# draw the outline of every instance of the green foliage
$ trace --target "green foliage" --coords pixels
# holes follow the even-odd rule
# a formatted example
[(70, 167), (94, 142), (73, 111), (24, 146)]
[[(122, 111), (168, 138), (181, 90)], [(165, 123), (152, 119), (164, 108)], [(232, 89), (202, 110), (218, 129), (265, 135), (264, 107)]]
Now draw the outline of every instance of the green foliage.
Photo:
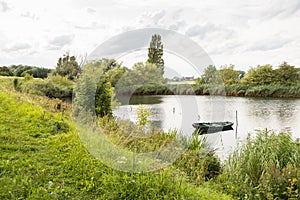
[(248, 71), (243, 79), (243, 83), (251, 85), (268, 85), (274, 83), (275, 77), (276, 77), (274, 73), (273, 74), (273, 70), (272, 66), (267, 64), (268, 65), (259, 66), (255, 68), (252, 68)]
[(27, 70), (23, 72), (22, 72), (21, 76), (23, 76), (23, 77), (27, 74), (31, 75), (35, 78), (47, 78), (51, 71), (51, 69), (43, 68), (34, 67), (32, 68)]
[(255, 199), (286, 199), (290, 198), (299, 199), (300, 174), (300, 144), (293, 141), (291, 135), (288, 133), (284, 133), (276, 134), (270, 131), (262, 131), (253, 139), (248, 137), (247, 141), (231, 155), (225, 165), (224, 172), (220, 178), (220, 182), (224, 189), (240, 198)]
[(150, 44), (150, 46), (148, 49), (148, 58), (147, 62), (154, 64), (159, 68), (161, 69), (162, 74), (163, 76), (164, 70), (164, 61), (162, 57), (163, 55), (163, 45), (161, 41), (161, 36), (158, 34), (154, 34), (152, 37)]
[(28, 79), (23, 82), (20, 88), (21, 91), (27, 93), (33, 94), (50, 97), (51, 98), (71, 98), (72, 96), (73, 88), (75, 83), (65, 77), (63, 77), (59, 75), (51, 75), (46, 79), (34, 79), (29, 75), (31, 78)]
[(114, 90), (109, 81), (109, 78), (112, 73), (109, 76), (110, 71), (114, 71), (120, 69), (120, 68), (111, 69), (104, 74), (104, 69), (109, 69), (103, 64), (103, 60), (98, 61), (93, 61), (88, 63), (83, 66), (83, 70), (78, 79), (74, 90), (75, 95), (74, 104), (75, 109), (74, 110), (74, 116), (81, 116), (83, 121), (86, 121), (86, 117), (83, 113), (89, 113), (91, 116), (94, 112), (97, 116), (101, 117), (112, 114), (112, 106), (116, 104), (114, 97)]
[(149, 109), (143, 105), (141, 103), (138, 107), (137, 116), (138, 125), (142, 127), (143, 127), (149, 122), (148, 119), (148, 118), (150, 115), (151, 114)]
[(0, 67), (0, 76), (13, 76), (13, 73), (9, 67), (3, 66), (4, 67)]
[(53, 72), (55, 76), (57, 74), (61, 76), (66, 77), (71, 80), (74, 80), (77, 76), (77, 75), (80, 71), (80, 67), (77, 61), (76, 60), (75, 56), (70, 56), (68, 52), (67, 54), (63, 55), (63, 57), (60, 57), (56, 66), (56, 68), (54, 72)]
[(198, 135), (193, 135), (188, 143), (188, 147), (187, 151), (182, 154), (176, 161), (173, 165), (177, 167), (188, 176), (189, 180), (193, 183), (199, 185), (206, 181), (216, 177), (221, 173), (221, 164), (219, 158), (215, 155), (213, 150), (209, 150), (209, 148), (207, 145), (205, 137)]
[(215, 66), (211, 65), (209, 66), (205, 69), (203, 74), (201, 78), (202, 78), (202, 79), (206, 84), (213, 85), (222, 85), (223, 83), (223, 82), (222, 78), (220, 74), (216, 68)]
[(281, 85), (288, 86), (295, 85), (299, 84), (299, 80), (300, 76), (299, 73), (300, 69), (290, 65), (285, 62), (279, 66), (278, 69), (273, 69), (271, 65), (267, 65), (259, 66), (255, 68), (252, 68), (246, 73), (245, 78), (242, 79), (242, 83), (255, 86), (262, 85)]
[[(121, 148), (131, 151), (139, 153), (144, 153), (158, 151), (160, 150), (175, 140), (176, 140), (177, 132), (175, 131), (171, 131), (167, 133), (162, 131), (161, 129), (155, 127), (151, 127), (145, 131), (139, 125), (132, 122), (126, 121), (124, 120), (116, 122), (114, 119), (107, 116), (103, 118), (99, 118), (98, 122), (104, 133), (114, 144)], [(157, 159), (165, 159), (163, 153), (157, 156)]]
[(162, 70), (154, 64), (148, 63), (145, 64), (140, 62), (134, 65), (132, 70), (130, 74), (133, 80), (133, 83), (146, 84), (153, 83), (158, 84), (162, 84), (164, 81), (164, 79), (162, 75)]
[(124, 74), (119, 80), (116, 86), (116, 93), (118, 94), (123, 93), (129, 91), (129, 93), (132, 93), (139, 88), (143, 87), (143, 86), (152, 84), (157, 85), (161, 85), (165, 83), (165, 80), (162, 75), (162, 70), (155, 65), (156, 64), (147, 63), (145, 64), (141, 62), (135, 64), (131, 70), (130, 69), (124, 73)]
[(112, 115), (112, 104), (111, 106), (112, 100), (112, 93), (113, 93), (111, 85), (104, 76), (102, 76), (97, 84), (97, 86), (95, 94), (95, 110), (96, 114), (98, 117), (102, 117), (108, 115)]
[(35, 67), (31, 66), (25, 65), (12, 65), (11, 67), (10, 65), (11, 71), (12, 71), (14, 76), (21, 77), (22, 77), (22, 73)]
[(35, 78), (47, 78), (49, 73), (51, 72), (51, 69), (44, 68), (32, 66), (22, 65), (13, 65), (9, 67), (3, 66), (4, 67), (0, 67), (0, 76), (12, 76), (23, 77), (27, 74), (31, 75)]
[(33, 76), (27, 73), (25, 73), (24, 78), (25, 81), (29, 81), (33, 79)]
[(295, 67), (288, 64), (288, 63), (285, 62), (281, 64), (278, 69), (275, 70), (276, 79), (276, 83), (278, 84), (285, 85), (292, 85), (300, 81), (300, 76), (299, 71), (300, 73), (300, 68), (295, 68)]
[(108, 71), (107, 71), (105, 75), (108, 81), (111, 83), (112, 87), (115, 87), (118, 82), (125, 73), (127, 70), (127, 68), (123, 67), (118, 67), (120, 68), (111, 69)]
[(95, 111), (95, 93), (99, 79), (103, 73), (103, 67), (100, 62), (96, 61), (85, 64), (82, 68), (82, 72), (79, 76), (76, 82), (74, 89), (75, 98), (74, 99), (74, 116), (81, 118), (81, 120), (86, 121), (86, 113), (89, 113), (91, 116)]
[(121, 66), (122, 64), (117, 62), (115, 59), (102, 58), (102, 59), (95, 62), (98, 62), (98, 65), (102, 65), (104, 67), (103, 69), (103, 73), (105, 74), (113, 70), (121, 68)]
[(241, 84), (234, 84), (230, 85), (226, 85), (225, 87), (226, 95), (231, 96), (246, 96), (246, 93), (248, 96), (248, 91), (251, 87), (247, 85)]
[(234, 66), (232, 65), (228, 66), (228, 67), (226, 66), (222, 67), (219, 71), (220, 74), (225, 85), (229, 85), (238, 83), (238, 78), (240, 74), (240, 72), (235, 70), (234, 71)]

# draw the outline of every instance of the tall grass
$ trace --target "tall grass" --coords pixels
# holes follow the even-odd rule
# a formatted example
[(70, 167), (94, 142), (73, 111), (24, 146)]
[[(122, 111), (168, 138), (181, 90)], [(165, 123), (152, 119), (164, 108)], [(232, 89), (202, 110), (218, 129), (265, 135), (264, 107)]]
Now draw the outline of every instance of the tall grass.
[(293, 141), (289, 133), (284, 133), (277, 134), (271, 131), (260, 131), (256, 138), (248, 138), (245, 143), (232, 154), (227, 161), (224, 168), (224, 172), (221, 176), (219, 180), (224, 189), (232, 193), (240, 198), (251, 199), (299, 199), (300, 177), (300, 147), (299, 143)]
[(210, 148), (207, 144), (205, 136), (201, 135), (193, 135), (187, 143), (187, 151), (182, 154), (176, 161), (173, 165), (179, 169), (186, 175), (190, 182), (197, 185), (203, 184), (204, 182), (214, 178), (218, 176), (221, 172), (221, 164), (219, 158), (215, 154), (214, 150)]
[[(180, 84), (176, 85), (173, 84), (169, 85), (146, 85), (134, 90), (134, 95), (215, 95), (238, 96), (263, 97), (300, 97), (300, 84), (290, 85), (267, 85), (253, 86), (242, 84), (222, 85), (212, 86), (205, 84), (196, 85), (184, 84)], [(128, 93), (131, 91), (125, 87), (123, 93)]]

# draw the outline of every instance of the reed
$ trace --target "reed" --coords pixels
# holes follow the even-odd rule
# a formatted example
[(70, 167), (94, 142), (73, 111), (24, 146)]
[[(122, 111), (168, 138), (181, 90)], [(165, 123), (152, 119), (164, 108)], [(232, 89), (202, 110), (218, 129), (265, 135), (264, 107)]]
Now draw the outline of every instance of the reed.
[(290, 198), (299, 199), (300, 174), (300, 147), (299, 143), (293, 141), (290, 134), (284, 132), (277, 134), (272, 131), (263, 130), (265, 131), (259, 131), (256, 137), (252, 138), (249, 136), (245, 143), (232, 153), (225, 164), (224, 173), (219, 178), (220, 183), (225, 190), (240, 198), (244, 199), (288, 199)]

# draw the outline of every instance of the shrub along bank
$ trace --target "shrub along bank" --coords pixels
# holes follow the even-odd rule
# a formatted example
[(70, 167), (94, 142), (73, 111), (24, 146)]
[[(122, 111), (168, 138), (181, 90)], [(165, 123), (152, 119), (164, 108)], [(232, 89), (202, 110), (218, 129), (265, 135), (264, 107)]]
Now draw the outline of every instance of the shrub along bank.
[[(300, 85), (289, 85), (291, 86), (283, 85), (267, 85), (253, 86), (241, 84), (226, 85), (224, 86), (222, 85), (212, 86), (205, 84), (198, 85), (182, 84), (174, 85), (176, 84), (166, 85), (157, 85), (151, 84), (145, 85), (140, 87), (134, 91), (133, 95), (224, 95), (229, 96), (252, 97), (269, 97), (292, 98), (300, 98)], [(123, 88), (123, 90), (118, 92), (125, 94), (129, 94), (132, 90), (128, 88)]]

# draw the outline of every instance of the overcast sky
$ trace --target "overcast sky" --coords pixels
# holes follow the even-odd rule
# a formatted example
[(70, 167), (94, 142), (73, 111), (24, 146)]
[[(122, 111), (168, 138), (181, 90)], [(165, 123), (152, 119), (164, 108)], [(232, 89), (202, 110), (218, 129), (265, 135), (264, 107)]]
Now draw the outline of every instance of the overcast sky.
[(248, 70), (250, 66), (256, 66), (260, 64), (271, 64), (276, 66), (285, 61), (300, 68), (300, 0), (267, 0), (263, 1), (257, 0), (197, 0), (193, 1), (173, 0), (169, 1), (151, 0), (55, 0), (48, 1), (38, 0), (0, 0), (0, 65), (23, 64), (33, 65), (54, 68), (59, 57), (66, 52), (81, 57), (90, 53), (99, 45), (108, 39), (125, 31), (148, 27), (155, 27), (173, 30), (188, 37), (194, 41), (206, 51), (216, 66), (234, 64), (236, 69)]

